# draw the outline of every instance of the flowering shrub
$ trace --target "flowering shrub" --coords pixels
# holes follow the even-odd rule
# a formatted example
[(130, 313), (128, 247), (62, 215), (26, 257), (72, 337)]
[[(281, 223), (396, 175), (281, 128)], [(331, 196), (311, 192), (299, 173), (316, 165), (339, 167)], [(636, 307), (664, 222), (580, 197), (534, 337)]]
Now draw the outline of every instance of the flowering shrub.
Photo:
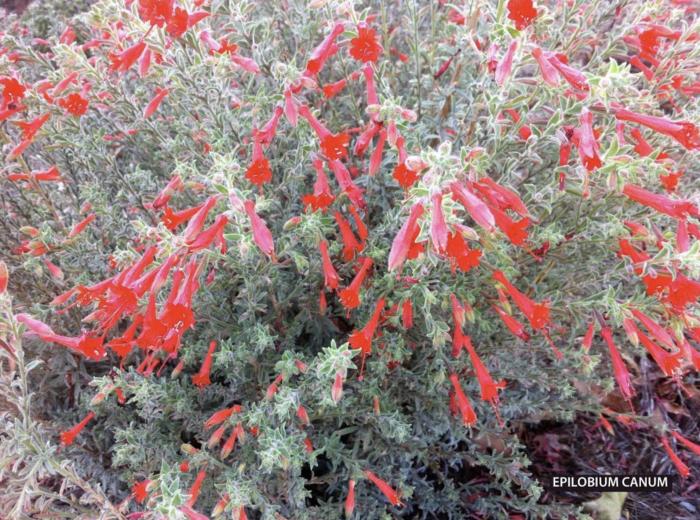
[[(0, 510), (14, 518), (31, 511), (66, 511), (86, 517), (195, 518), (337, 518), (430, 518), (566, 516), (578, 509), (544, 496), (519, 435), (530, 424), (590, 417), (609, 432), (632, 427), (651, 434), (683, 478), (700, 447), (688, 438), (682, 397), (697, 392), (700, 357), (700, 214), (698, 192), (698, 6), (679, 0), (611, 5), (601, 2), (420, 2), (100, 0), (85, 12), (39, 36), (15, 18), (2, 35), (0, 57), (3, 222), (0, 292), (4, 398), (15, 406), (3, 420), (3, 454), (27, 462), (0, 466), (8, 491)], [(669, 409), (636, 389), (652, 362), (677, 403)], [(64, 483), (57, 497), (52, 476)]]

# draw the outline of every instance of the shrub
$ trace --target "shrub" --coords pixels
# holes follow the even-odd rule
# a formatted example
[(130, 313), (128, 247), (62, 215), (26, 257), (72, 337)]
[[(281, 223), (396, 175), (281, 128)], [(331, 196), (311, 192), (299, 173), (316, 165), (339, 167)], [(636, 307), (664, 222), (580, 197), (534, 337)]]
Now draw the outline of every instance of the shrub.
[[(611, 420), (651, 432), (683, 475), (682, 409), (670, 414), (636, 394), (640, 362), (650, 357), (678, 397), (698, 383), (700, 239), (697, 182), (698, 55), (696, 9), (679, 1), (612, 5), (584, 2), (368, 2), (136, 1), (100, 0), (65, 26), (47, 27), (40, 40), (17, 19), (2, 37), (2, 134), (4, 154), (2, 243), (9, 269), (9, 289), (1, 291), (5, 397), (16, 409), (3, 420), (3, 453), (22, 462), (2, 465), (9, 492), (2, 503), (7, 515), (44, 510), (113, 517), (201, 518), (199, 511), (236, 518), (336, 518), (342, 513), (360, 518), (556, 517), (578, 513), (578, 508), (544, 497), (519, 434), (531, 424), (590, 416), (612, 430)], [(56, 479), (65, 483), (65, 494), (55, 495)]]

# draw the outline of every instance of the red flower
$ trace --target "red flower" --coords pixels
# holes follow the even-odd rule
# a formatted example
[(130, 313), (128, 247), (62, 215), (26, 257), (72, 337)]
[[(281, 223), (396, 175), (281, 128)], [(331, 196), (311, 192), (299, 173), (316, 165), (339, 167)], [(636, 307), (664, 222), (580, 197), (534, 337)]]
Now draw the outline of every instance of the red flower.
[(148, 491), (149, 485), (153, 482), (147, 479), (142, 481), (135, 483), (132, 488), (132, 492), (137, 503), (141, 504), (145, 501), (148, 496)]
[(344, 508), (344, 512), (346, 519), (350, 519), (353, 514), (355, 506), (355, 480), (350, 479), (348, 483), (348, 493), (345, 501)]
[(462, 417), (462, 420), (465, 426), (473, 426), (476, 422), (477, 418), (472, 406), (468, 398), (463, 391), (457, 375), (453, 373), (449, 377), (454, 389), (454, 392), (457, 409), (459, 410)]
[(347, 157), (348, 152), (347, 148), (349, 144), (350, 136), (345, 132), (337, 134), (333, 134), (321, 123), (314, 116), (306, 105), (302, 105), (299, 109), (299, 114), (307, 120), (316, 133), (320, 141), (320, 147), (325, 156), (331, 161)]
[(368, 27), (363, 23), (358, 24), (358, 36), (350, 40), (350, 48), (349, 53), (356, 60), (364, 62), (376, 62), (382, 51), (382, 46), (378, 43), (375, 30)]
[(201, 486), (206, 476), (205, 470), (200, 470), (197, 475), (194, 482), (189, 491), (190, 496), (186, 504), (189, 508), (193, 507), (197, 500), (201, 490)]
[(364, 365), (364, 358), (371, 353), (371, 346), (374, 335), (379, 322), (380, 315), (385, 306), (385, 298), (380, 298), (375, 305), (373, 313), (366, 325), (360, 331), (354, 330), (349, 339), (351, 347), (361, 350)]
[(329, 166), (333, 172), (338, 183), (341, 188), (355, 206), (362, 208), (366, 207), (366, 204), (362, 196), (363, 190), (354, 183), (349, 172), (345, 166), (341, 161), (336, 159), (329, 162)]
[(359, 238), (362, 243), (363, 247), (368, 237), (368, 230), (357, 210), (354, 205), (350, 205), (349, 210), (352, 216), (356, 226)]
[(612, 331), (607, 325), (602, 324), (601, 333), (608, 347), (613, 367), (613, 373), (624, 399), (628, 400), (629, 402), (635, 393), (634, 388), (632, 387), (630, 375), (624, 362), (613, 340)]
[(349, 286), (339, 292), (338, 295), (344, 307), (349, 310), (359, 307), (361, 303), (360, 296), (360, 288), (366, 277), (368, 272), (372, 265), (372, 260), (369, 258), (365, 258), (358, 272)]
[(61, 433), (60, 436), (61, 443), (64, 447), (72, 444), (77, 436), (78, 436), (85, 427), (95, 416), (94, 412), (90, 411), (83, 420), (70, 429)]
[(412, 328), (413, 324), (413, 307), (411, 299), (405, 299), (402, 304), (402, 321), (403, 325), (406, 330)]
[(418, 173), (408, 168), (404, 162), (400, 162), (402, 163), (397, 164), (393, 172), (393, 177), (399, 184), (403, 189), (407, 189), (411, 187), (417, 181), (419, 177)]
[(679, 433), (674, 431), (670, 431), (671, 435), (678, 441), (684, 445), (684, 446), (695, 454), (700, 456), (700, 445), (693, 442), (683, 436)]
[(387, 137), (387, 132), (383, 129), (379, 132), (379, 136), (374, 150), (371, 155), (369, 164), (368, 173), (371, 176), (375, 176), (379, 170), (381, 166), (382, 157), (383, 151)]
[(273, 112), (271, 119), (270, 119), (261, 130), (253, 129), (253, 136), (254, 140), (259, 142), (263, 146), (268, 146), (272, 141), (276, 134), (278, 124), (282, 114), (283, 114), (283, 109), (281, 106), (277, 106)]
[(333, 28), (329, 34), (313, 51), (306, 65), (305, 75), (310, 76), (314, 76), (320, 72), (328, 58), (337, 52), (338, 48), (334, 41), (344, 32), (344, 27), (343, 23), (339, 22)]
[(488, 401), (495, 407), (498, 402), (498, 390), (504, 388), (505, 384), (503, 381), (495, 382), (473, 347), (470, 337), (465, 335), (463, 339), (463, 345), (468, 352), (480, 386), (482, 400)]
[(321, 254), (324, 277), (324, 284), (327, 289), (335, 290), (338, 287), (339, 279), (338, 275), (329, 256), (327, 241), (323, 240), (319, 243), (319, 247)]
[(332, 98), (339, 94), (345, 87), (347, 83), (347, 79), (342, 79), (330, 84), (323, 85), (322, 89), (324, 96), (328, 99)]
[(682, 352), (669, 353), (652, 341), (649, 337), (636, 327), (636, 326), (632, 321), (632, 327), (637, 336), (644, 347), (647, 350), (664, 374), (669, 377), (673, 377), (681, 367), (682, 356)]
[(532, 52), (532, 54), (538, 64), (544, 80), (548, 84), (555, 87), (559, 85), (559, 74), (556, 69), (548, 60), (544, 55), (540, 47), (535, 47)]
[(325, 212), (335, 199), (335, 197), (331, 192), (327, 177), (325, 173), (322, 161), (316, 157), (313, 161), (313, 165), (317, 173), (317, 177), (315, 182), (313, 194), (308, 194), (303, 196), (302, 201), (305, 206), (312, 208), (312, 211), (316, 211), (320, 209)]
[(442, 252), (447, 248), (448, 235), (448, 231), (442, 208), (442, 193), (435, 193), (431, 198), (432, 205), (431, 210), (431, 227), (430, 229), (433, 246), (436, 252)]
[(174, 192), (181, 192), (184, 188), (184, 184), (180, 176), (176, 174), (171, 179), (163, 190), (162, 189), (152, 203), (153, 209), (158, 209), (166, 205), (170, 200)]
[(364, 473), (367, 478), (374, 483), (387, 499), (393, 506), (400, 506), (402, 505), (398, 494), (388, 483), (376, 476), (373, 472), (369, 470), (365, 470)]
[(117, 54), (110, 54), (109, 58), (111, 62), (110, 70), (117, 72), (126, 72), (139, 58), (146, 48), (145, 42), (141, 40), (132, 46)]
[(517, 40), (513, 40), (507, 50), (502, 59), (497, 64), (495, 72), (495, 82), (501, 87), (511, 72), (514, 56), (517, 49)]
[(534, 7), (532, 0), (509, 0), (507, 5), (508, 13), (508, 18), (513, 21), (517, 29), (521, 30), (530, 25), (537, 16), (538, 12)]
[(96, 214), (90, 214), (82, 220), (76, 224), (74, 226), (69, 233), (68, 239), (72, 238), (78, 235), (83, 232), (86, 227), (96, 218)]
[(245, 177), (252, 183), (257, 186), (261, 186), (266, 183), (270, 182), (272, 178), (272, 173), (269, 162), (265, 156), (261, 144), (258, 140), (254, 140), (253, 145), (252, 162), (246, 172)]
[(590, 88), (584, 75), (576, 69), (570, 66), (560, 59), (560, 57), (551, 53), (546, 54), (549, 63), (553, 65), (561, 75), (574, 89), (585, 92), (589, 91)]
[(512, 334), (524, 341), (529, 341), (530, 337), (525, 330), (524, 326), (520, 322), (497, 305), (493, 305), (494, 310), (496, 311), (501, 319)]
[(350, 137), (346, 132), (336, 134), (329, 134), (321, 138), (321, 142), (320, 144), (321, 150), (329, 160), (340, 159), (347, 157), (348, 153), (347, 147), (348, 148)]
[(335, 375), (333, 384), (331, 390), (331, 397), (334, 403), (338, 403), (342, 397), (343, 391), (344, 376), (343, 376), (342, 372), (338, 371)]
[(589, 172), (600, 167), (602, 164), (599, 154), (599, 146), (593, 131), (592, 124), (592, 115), (587, 108), (583, 108), (579, 117), (580, 126), (577, 130), (577, 146), (580, 158), (582, 163)]
[(409, 216), (397, 234), (393, 241), (388, 260), (388, 269), (391, 271), (400, 268), (407, 258), (410, 250), (414, 243), (420, 231), (418, 224), (418, 220), (422, 215), (424, 211), (422, 204), (418, 202), (413, 205)]
[(7, 266), (4, 261), (0, 260), (0, 295), (6, 292), (8, 285), (9, 275)]
[(156, 111), (163, 100), (169, 93), (169, 88), (157, 88), (154, 96), (148, 104), (144, 110), (143, 116), (146, 120), (148, 118)]
[(35, 334), (44, 341), (56, 343), (76, 352), (92, 360), (99, 361), (103, 359), (106, 355), (103, 345), (104, 337), (95, 337), (85, 334), (78, 337), (69, 337), (58, 335), (47, 325), (37, 320), (26, 314), (18, 314), (16, 317), (18, 322), (23, 323), (31, 332)]
[(173, 0), (138, 0), (138, 14), (143, 21), (159, 27), (163, 27), (170, 17), (173, 10)]
[(478, 225), (491, 232), (494, 229), (495, 221), (494, 217), (487, 205), (482, 201), (462, 183), (458, 182), (453, 182), (450, 186), (454, 198), (460, 202)]
[(9, 77), (0, 77), (0, 83), (3, 87), (2, 94), (4, 108), (5, 107), (11, 104), (19, 103), (24, 97), (27, 88), (15, 78)]
[(678, 219), (684, 219), (688, 216), (693, 216), (700, 219), (700, 211), (692, 201), (671, 199), (663, 195), (653, 193), (633, 184), (625, 184), (622, 191), (629, 199), (654, 209), (659, 212)]
[(175, 38), (179, 38), (186, 32), (189, 27), (189, 13), (185, 10), (179, 7), (176, 7), (167, 22), (166, 29), (169, 35)]
[(683, 171), (677, 171), (675, 172), (670, 172), (665, 175), (659, 175), (659, 180), (663, 187), (666, 192), (671, 193), (675, 192), (678, 186), (679, 181), (683, 174)]
[(457, 268), (466, 273), (471, 269), (478, 266), (480, 262), (481, 251), (477, 249), (470, 249), (463, 235), (459, 230), (449, 234), (445, 251), (448, 257), (450, 257), (453, 271)]
[(533, 301), (515, 287), (505, 276), (501, 271), (497, 270), (493, 272), (493, 278), (503, 285), (505, 289), (518, 307), (528, 319), (533, 329), (538, 330), (545, 328), (550, 323), (549, 308), (549, 303), (538, 303)]
[(686, 149), (691, 150), (700, 148), (700, 132), (697, 126), (690, 122), (684, 121), (672, 121), (665, 118), (640, 114), (624, 109), (619, 109), (614, 113), (617, 119), (623, 121), (628, 121), (637, 123), (647, 127), (659, 133), (672, 137), (682, 145)]
[(349, 261), (353, 259), (357, 253), (361, 252), (363, 248), (362, 244), (357, 240), (348, 222), (339, 211), (336, 211), (334, 215), (340, 231), (344, 247), (343, 248), (343, 256), (346, 261)]
[(275, 256), (273, 238), (269, 229), (263, 220), (259, 217), (255, 211), (255, 203), (247, 199), (244, 204), (245, 210), (249, 218), (251, 223), (254, 241), (263, 253), (275, 261)]
[(528, 239), (528, 233), (527, 228), (530, 224), (529, 218), (523, 218), (516, 222), (509, 217), (505, 212), (492, 206), (490, 209), (494, 217), (497, 226), (508, 238), (515, 246), (523, 247)]
[(690, 470), (688, 467), (673, 450), (670, 445), (667, 438), (664, 436), (661, 437), (661, 442), (668, 456), (672, 461), (681, 477), (685, 479), (690, 475)]

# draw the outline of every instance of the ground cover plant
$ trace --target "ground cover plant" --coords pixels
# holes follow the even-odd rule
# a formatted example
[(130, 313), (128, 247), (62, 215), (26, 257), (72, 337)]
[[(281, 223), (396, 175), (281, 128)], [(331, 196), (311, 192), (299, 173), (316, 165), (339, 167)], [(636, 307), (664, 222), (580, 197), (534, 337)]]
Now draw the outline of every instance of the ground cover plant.
[[(688, 1), (395, 1), (102, 0), (80, 3), (36, 2), (20, 17), (5, 14), (0, 41), (0, 139), (2, 146), (0, 246), (0, 418), (0, 515), (10, 518), (291, 518), (565, 518), (583, 515), (582, 497), (554, 495), (543, 486), (548, 471), (561, 471), (578, 443), (597, 462), (567, 462), (569, 469), (678, 474), (676, 491), (657, 506), (675, 517), (697, 513), (700, 428), (697, 423), (700, 358), (700, 225), (698, 104), (700, 59), (698, 4)], [(568, 427), (575, 440), (566, 449), (559, 442)], [(660, 517), (635, 505), (635, 517)]]

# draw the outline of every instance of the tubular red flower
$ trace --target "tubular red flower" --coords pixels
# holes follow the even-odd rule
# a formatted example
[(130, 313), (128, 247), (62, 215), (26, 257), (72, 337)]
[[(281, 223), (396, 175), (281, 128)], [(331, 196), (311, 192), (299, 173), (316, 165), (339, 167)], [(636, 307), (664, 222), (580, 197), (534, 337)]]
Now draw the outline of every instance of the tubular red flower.
[(364, 365), (364, 358), (371, 353), (371, 346), (374, 335), (378, 325), (380, 316), (385, 306), (385, 299), (382, 297), (377, 301), (372, 315), (365, 326), (361, 330), (353, 332), (350, 337), (349, 340), (351, 347), (361, 350)]
[(585, 352), (589, 352), (591, 347), (593, 338), (595, 331), (595, 322), (591, 321), (585, 334), (582, 341), (582, 346)]
[(394, 506), (401, 506), (402, 504), (400, 500), (397, 492), (385, 481), (376, 476), (373, 472), (369, 470), (365, 470), (364, 473), (367, 478), (374, 483), (377, 487), (384, 495), (390, 503)]
[(349, 210), (353, 218), (353, 220), (357, 229), (359, 238), (363, 245), (366, 241), (368, 237), (368, 230), (357, 210), (354, 205), (350, 205)]
[(611, 329), (603, 324), (601, 330), (601, 334), (608, 347), (613, 367), (613, 373), (622, 394), (625, 400), (630, 401), (635, 394), (634, 388), (632, 387), (630, 375), (624, 362), (614, 342)]
[(537, 303), (518, 290), (505, 276), (501, 271), (497, 270), (493, 272), (493, 278), (503, 285), (510, 296), (521, 311), (527, 318), (532, 328), (536, 330), (544, 329), (550, 323), (549, 308), (548, 303)]
[(445, 252), (450, 259), (453, 273), (458, 267), (461, 271), (466, 272), (479, 265), (481, 256), (481, 251), (477, 249), (470, 249), (462, 233), (459, 229), (448, 235), (447, 243)]
[(374, 150), (371, 155), (369, 164), (368, 173), (371, 176), (375, 176), (381, 167), (382, 157), (383, 152), (387, 136), (386, 130), (382, 129), (379, 133), (379, 136)]
[(73, 238), (83, 232), (92, 221), (96, 218), (96, 214), (90, 214), (82, 220), (73, 226), (73, 227), (69, 233), (67, 238), (69, 239)]
[(325, 173), (322, 161), (318, 158), (315, 158), (312, 163), (317, 173), (317, 177), (314, 186), (313, 194), (308, 194), (303, 196), (302, 201), (306, 207), (311, 207), (313, 211), (321, 210), (324, 211), (331, 205), (335, 198), (330, 189), (328, 179)]
[(463, 424), (466, 426), (472, 426), (476, 424), (477, 418), (472, 406), (468, 398), (463, 391), (457, 375), (453, 373), (449, 377), (454, 389), (455, 401), (458, 409), (462, 417)]
[(672, 121), (665, 118), (640, 114), (631, 111), (626, 109), (616, 109), (615, 116), (618, 120), (638, 123), (664, 135), (671, 137), (681, 144), (686, 150), (691, 150), (700, 148), (700, 132), (697, 126), (690, 122), (684, 121)]
[(336, 210), (334, 216), (339, 228), (343, 245), (343, 258), (347, 261), (352, 260), (356, 254), (362, 251), (363, 247), (356, 238), (348, 222), (340, 212)]
[(524, 341), (529, 341), (530, 337), (528, 333), (525, 330), (524, 325), (497, 305), (492, 306), (506, 326), (512, 334)]
[(411, 299), (405, 299), (402, 304), (402, 322), (405, 329), (411, 329), (413, 325), (413, 307)]
[(513, 40), (510, 44), (503, 57), (497, 64), (495, 72), (495, 82), (501, 87), (511, 72), (514, 56), (517, 49), (517, 40)]
[(568, 65), (562, 61), (555, 55), (551, 53), (547, 53), (546, 56), (549, 62), (574, 89), (585, 92), (589, 92), (590, 88), (584, 75), (579, 71)]
[(685, 446), (688, 450), (692, 451), (696, 455), (700, 456), (700, 445), (693, 442), (686, 438), (678, 432), (674, 431), (670, 431), (671, 435), (679, 442)]
[(418, 224), (418, 220), (422, 215), (424, 211), (422, 204), (418, 202), (413, 205), (409, 216), (397, 234), (393, 241), (391, 250), (389, 254), (388, 265), (389, 272), (400, 268), (407, 258), (409, 251), (417, 236), (420, 230)]
[(579, 117), (578, 139), (577, 146), (580, 158), (582, 163), (588, 171), (592, 171), (600, 167), (602, 164), (599, 154), (599, 146), (594, 134), (592, 126), (592, 114), (587, 108), (583, 108)]
[(206, 470), (200, 470), (197, 475), (194, 482), (189, 491), (189, 498), (186, 504), (190, 508), (194, 506), (199, 496), (202, 484), (206, 476)]
[(453, 182), (450, 186), (453, 195), (464, 207), (477, 224), (488, 231), (493, 231), (495, 224), (494, 216), (486, 204), (482, 201), (462, 183), (458, 182)]
[(310, 76), (315, 76), (321, 71), (328, 58), (335, 54), (338, 50), (335, 40), (344, 32), (344, 24), (341, 22), (337, 22), (329, 34), (313, 51), (306, 65), (305, 75)]
[(319, 247), (321, 254), (324, 277), (324, 284), (327, 289), (333, 290), (337, 289), (339, 281), (338, 275), (333, 265), (328, 252), (328, 246), (327, 241), (323, 240), (319, 243)]
[(246, 172), (245, 177), (252, 183), (257, 186), (261, 186), (266, 183), (270, 182), (272, 178), (272, 173), (269, 162), (265, 156), (260, 142), (254, 139), (253, 146), (252, 161)]
[(143, 504), (148, 496), (148, 489), (152, 481), (147, 479), (134, 483), (132, 490), (135, 499), (139, 504)]
[(342, 372), (338, 371), (335, 375), (333, 384), (331, 390), (331, 397), (334, 402), (337, 403), (341, 400), (343, 392), (343, 388), (344, 378)]
[(259, 217), (255, 211), (255, 203), (247, 199), (244, 204), (245, 210), (249, 218), (251, 223), (254, 241), (260, 250), (274, 261), (275, 261), (274, 243), (272, 235), (269, 229), (263, 220)]
[(4, 261), (0, 260), (0, 295), (6, 292), (8, 285), (9, 275), (7, 266)]
[(127, 72), (139, 58), (146, 48), (145, 42), (141, 40), (128, 48), (117, 54), (110, 54), (109, 58), (112, 62), (110, 68), (113, 72)]
[(470, 337), (465, 335), (463, 339), (463, 345), (469, 354), (473, 366), (480, 386), (482, 400), (490, 402), (495, 407), (498, 403), (498, 390), (506, 387), (503, 381), (498, 382), (494, 381), (489, 372), (481, 360), (473, 346)]
[(641, 204), (652, 208), (659, 212), (678, 219), (683, 219), (689, 216), (700, 218), (700, 211), (695, 204), (690, 201), (671, 199), (663, 195), (656, 194), (638, 186), (631, 184), (624, 184), (622, 193), (632, 200)]
[(211, 384), (210, 378), (210, 374), (212, 366), (212, 357), (217, 345), (217, 341), (213, 340), (210, 343), (207, 353), (198, 373), (192, 377), (192, 381), (195, 386), (202, 388)]
[(444, 252), (447, 246), (448, 234), (448, 230), (442, 208), (442, 193), (439, 192), (432, 195), (431, 200), (431, 226), (430, 230), (431, 234), (431, 238), (435, 252)]
[(70, 429), (61, 433), (60, 436), (61, 443), (64, 447), (72, 444), (76, 438), (86, 426), (95, 416), (94, 412), (90, 411), (81, 421)]
[(351, 478), (348, 483), (348, 492), (345, 501), (344, 508), (344, 512), (346, 519), (351, 518), (353, 514), (355, 506), (355, 481)]
[(661, 436), (661, 441), (662, 445), (671, 461), (672, 461), (681, 477), (685, 479), (690, 475), (690, 470), (686, 464), (682, 460), (672, 449), (668, 440), (665, 436)]
[(560, 78), (556, 68), (552, 65), (544, 55), (542, 49), (538, 47), (534, 47), (532, 54), (538, 64), (545, 83), (546, 83), (554, 87), (558, 86), (560, 82)]
[(360, 289), (372, 265), (372, 260), (367, 257), (364, 259), (360, 269), (349, 286), (339, 292), (338, 296), (344, 308), (351, 310), (358, 307), (361, 303), (360, 296)]
[(144, 110), (143, 115), (145, 119), (149, 118), (158, 108), (163, 100), (170, 92), (168, 88), (162, 88), (158, 87), (155, 94)]

